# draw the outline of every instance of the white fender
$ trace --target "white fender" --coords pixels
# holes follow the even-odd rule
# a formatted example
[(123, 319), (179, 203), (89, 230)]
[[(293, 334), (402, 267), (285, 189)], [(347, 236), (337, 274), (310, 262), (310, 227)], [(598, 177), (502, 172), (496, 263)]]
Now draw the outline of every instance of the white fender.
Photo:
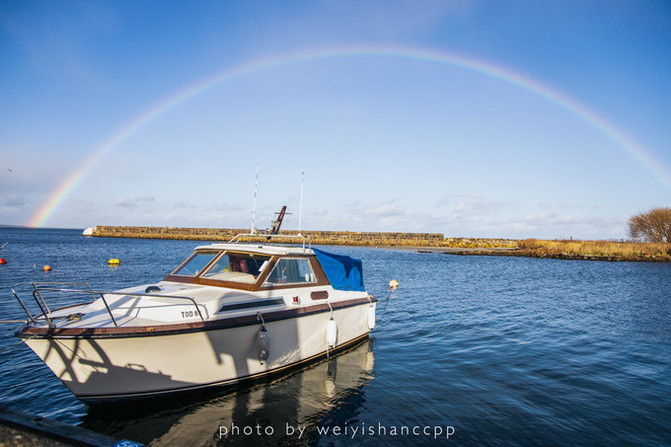
[(337, 340), (337, 326), (336, 322), (332, 316), (327, 323), (326, 332), (326, 336), (327, 342), (329, 349), (333, 348), (336, 344)]
[(368, 328), (372, 330), (375, 326), (376, 320), (375, 311), (375, 307), (371, 304), (368, 311)]

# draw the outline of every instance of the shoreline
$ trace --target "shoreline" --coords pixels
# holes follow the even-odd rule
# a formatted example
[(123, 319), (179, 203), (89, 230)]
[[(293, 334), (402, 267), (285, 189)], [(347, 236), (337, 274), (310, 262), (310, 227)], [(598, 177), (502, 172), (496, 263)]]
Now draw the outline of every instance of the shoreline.
[[(420, 253), (433, 253), (460, 256), (496, 256), (519, 257), (546, 259), (583, 260), (609, 262), (644, 262), (667, 263), (671, 262), (671, 253), (664, 255), (658, 254), (657, 256), (643, 253), (639, 255), (631, 255), (627, 256), (607, 253), (601, 254), (559, 252), (553, 253), (549, 253), (543, 250), (531, 250), (519, 247), (493, 247), (489, 248), (477, 247), (466, 248), (464, 247), (443, 247), (425, 246), (421, 247), (399, 246), (379, 246), (374, 248), (406, 250), (416, 251)], [(669, 247), (669, 251), (671, 251), (671, 244), (667, 244)]]
[[(365, 232), (335, 231), (304, 231), (303, 234), (312, 245), (326, 245), (414, 250), (423, 253), (439, 253), (452, 255), (503, 256), (619, 262), (671, 262), (671, 243), (649, 243), (616, 241), (550, 240), (526, 239), (521, 240), (497, 238), (449, 238), (439, 233)], [(93, 237), (140, 238), (228, 242), (238, 234), (247, 233), (249, 230), (167, 227), (97, 226), (85, 230), (83, 235)], [(245, 239), (250, 242), (267, 242), (267, 235), (261, 233)], [(286, 238), (273, 243), (296, 243), (296, 238)], [(280, 231), (281, 236), (296, 236), (294, 231)]]

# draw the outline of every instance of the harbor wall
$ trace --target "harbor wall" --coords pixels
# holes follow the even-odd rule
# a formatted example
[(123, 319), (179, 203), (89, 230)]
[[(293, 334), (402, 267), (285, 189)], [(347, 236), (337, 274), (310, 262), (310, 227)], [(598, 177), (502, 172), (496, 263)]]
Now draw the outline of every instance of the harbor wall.
[[(488, 255), (590, 260), (623, 261), (671, 262), (671, 244), (601, 241), (556, 241), (529, 239), (524, 240), (452, 237), (446, 238), (440, 233), (365, 232), (329, 231), (302, 231), (314, 245), (329, 245), (416, 248), (434, 252), (458, 255)], [(127, 226), (98, 226), (85, 229), (84, 235), (102, 237), (166, 239), (216, 241), (226, 242), (239, 234), (248, 233), (248, 229), (229, 229)], [(267, 242), (267, 237), (262, 234), (254, 238), (245, 238), (245, 241), (258, 242)], [(272, 242), (301, 243), (300, 239), (278, 238)], [(296, 235), (291, 231), (280, 231), (284, 235)]]
[[(440, 233), (368, 232), (329, 231), (302, 231), (303, 235), (310, 238), (312, 244), (321, 245), (391, 246), (444, 246), (445, 236)], [(181, 228), (175, 227), (109, 226), (97, 226), (87, 230), (89, 236), (98, 237), (139, 238), (217, 241), (229, 241), (238, 234), (249, 233), (248, 229)], [(246, 238), (247, 241), (267, 241), (263, 234), (256, 238)], [(279, 238), (272, 241), (296, 243), (296, 239), (290, 239)], [(283, 235), (296, 235), (295, 231), (279, 231)]]

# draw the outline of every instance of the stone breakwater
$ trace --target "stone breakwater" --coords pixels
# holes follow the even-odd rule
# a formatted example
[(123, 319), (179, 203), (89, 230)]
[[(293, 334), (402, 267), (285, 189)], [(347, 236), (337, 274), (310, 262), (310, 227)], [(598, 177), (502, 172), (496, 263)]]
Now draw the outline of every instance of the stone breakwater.
[[(311, 243), (317, 245), (341, 245), (374, 246), (425, 247), (444, 247), (445, 235), (438, 233), (367, 232), (330, 231), (302, 231), (303, 235), (310, 238)], [(240, 229), (187, 228), (169, 227), (110, 226), (97, 226), (92, 228), (89, 235), (95, 237), (141, 238), (216, 241), (229, 241), (238, 234), (246, 233), (250, 230)], [(297, 243), (298, 239), (290, 239), (281, 238), (273, 240), (274, 243), (280, 242)], [(261, 234), (257, 237), (244, 239), (248, 241), (266, 241), (266, 236)], [(280, 231), (280, 234), (288, 236), (297, 234), (291, 231)]]
[[(475, 255), (510, 256), (609, 261), (628, 261), (671, 262), (671, 244), (597, 241), (558, 241), (529, 239), (523, 240), (480, 238), (447, 238), (441, 233), (365, 232), (331, 231), (303, 231), (303, 235), (314, 245), (338, 245), (349, 246), (394, 247), (430, 252), (458, 255)], [(119, 226), (97, 226), (84, 231), (85, 235), (97, 237), (138, 238), (216, 241), (227, 242), (239, 234), (248, 233), (247, 229), (231, 229)], [(247, 237), (244, 241), (255, 242), (267, 242), (267, 236), (260, 234), (255, 237)], [(301, 243), (299, 238), (278, 238), (272, 242)], [(291, 231), (282, 231), (279, 233), (288, 237), (296, 234)]]

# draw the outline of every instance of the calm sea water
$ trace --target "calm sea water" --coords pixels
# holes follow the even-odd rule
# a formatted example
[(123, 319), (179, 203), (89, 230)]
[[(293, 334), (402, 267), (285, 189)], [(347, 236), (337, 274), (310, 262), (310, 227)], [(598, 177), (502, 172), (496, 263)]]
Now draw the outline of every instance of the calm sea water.
[[(378, 323), (370, 340), (348, 352), (276, 380), (190, 402), (174, 402), (128, 411), (91, 411), (78, 402), (29, 349), (12, 336), (17, 324), (0, 323), (0, 401), (10, 407), (93, 429), (109, 435), (155, 445), (378, 445), (381, 441), (398, 445), (439, 443), (463, 445), (671, 445), (671, 264), (615, 263), (495, 257), (464, 257), (396, 250), (330, 247), (331, 251), (362, 258), (367, 289), (382, 301), (378, 306)], [(12, 284), (24, 281), (86, 281), (99, 288), (116, 288), (158, 281), (191, 252), (198, 242), (178, 241), (84, 238), (79, 230), (34, 230), (1, 228), (0, 243), (10, 242), (0, 253), (9, 263), (0, 267), (0, 320), (20, 319), (24, 315), (9, 290)], [(390, 295), (386, 284), (394, 277), (401, 287)], [(108, 267), (108, 258), (121, 258), (120, 267)], [(47, 274), (41, 270), (46, 263), (54, 269)]]

